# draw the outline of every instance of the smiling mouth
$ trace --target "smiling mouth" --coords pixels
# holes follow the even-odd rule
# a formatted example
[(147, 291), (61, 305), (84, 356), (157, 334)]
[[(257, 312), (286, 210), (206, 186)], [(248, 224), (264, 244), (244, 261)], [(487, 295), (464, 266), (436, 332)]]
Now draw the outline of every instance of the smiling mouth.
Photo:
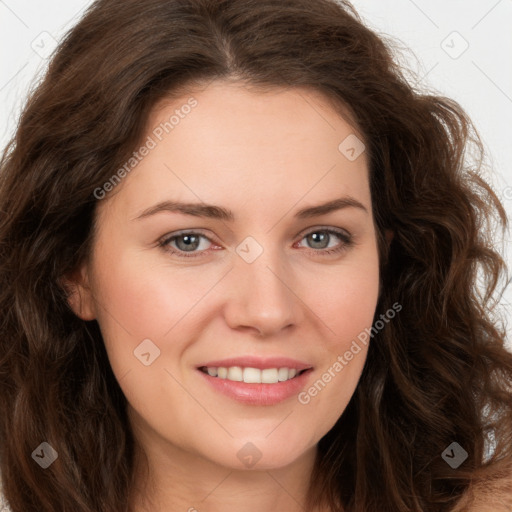
[(242, 382), (250, 384), (274, 384), (291, 380), (296, 378), (305, 372), (311, 370), (311, 368), (300, 370), (293, 368), (284, 367), (261, 369), (249, 367), (232, 366), (230, 367), (209, 367), (203, 366), (198, 369), (212, 377), (237, 382)]

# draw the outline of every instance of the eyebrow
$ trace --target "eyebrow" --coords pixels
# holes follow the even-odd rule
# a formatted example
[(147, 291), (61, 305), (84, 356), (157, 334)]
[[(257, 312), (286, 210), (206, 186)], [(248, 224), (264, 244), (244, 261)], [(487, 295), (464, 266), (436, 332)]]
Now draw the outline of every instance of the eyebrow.
[[(186, 203), (167, 200), (159, 203), (143, 211), (131, 220), (140, 220), (164, 211), (175, 213), (180, 213), (197, 217), (201, 217), (222, 220), (232, 222), (236, 221), (234, 213), (230, 210), (219, 206), (202, 203)], [(361, 202), (350, 196), (344, 196), (319, 205), (304, 208), (298, 211), (295, 215), (296, 218), (301, 219), (310, 218), (327, 214), (339, 210), (351, 207), (356, 208), (368, 213), (367, 209)]]

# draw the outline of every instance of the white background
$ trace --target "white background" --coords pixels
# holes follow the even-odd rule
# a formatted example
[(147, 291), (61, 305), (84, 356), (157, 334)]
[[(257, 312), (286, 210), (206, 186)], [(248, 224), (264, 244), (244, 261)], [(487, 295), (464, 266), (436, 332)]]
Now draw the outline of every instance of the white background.
[[(354, 0), (353, 4), (370, 27), (390, 37), (411, 51), (402, 52), (402, 58), (420, 78), (420, 85), (457, 100), (472, 118), (486, 146), (494, 170), (487, 178), (504, 204), (512, 220), (512, 0)], [(77, 22), (82, 12), (92, 2), (84, 0), (48, 0), (42, 3), (31, 0), (0, 0), (0, 145), (2, 149), (15, 128), (18, 115), (30, 83), (44, 70), (48, 55), (62, 35)], [(512, 283), (501, 300), (501, 307), (507, 319), (509, 344), (512, 348)], [(512, 237), (510, 228), (504, 239), (496, 239), (496, 249), (505, 254), (512, 273)]]

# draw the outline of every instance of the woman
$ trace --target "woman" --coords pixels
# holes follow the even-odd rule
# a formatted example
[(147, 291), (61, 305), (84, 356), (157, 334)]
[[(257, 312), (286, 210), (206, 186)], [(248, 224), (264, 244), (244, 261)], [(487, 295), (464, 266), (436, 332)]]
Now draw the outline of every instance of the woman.
[[(327, 512), (509, 510), (512, 502), (512, 356), (504, 347), (505, 331), (492, 317), (492, 298), (506, 267), (489, 234), (493, 218), (507, 225), (506, 213), (492, 189), (464, 159), (468, 147), (482, 148), (468, 118), (454, 101), (412, 91), (382, 40), (362, 24), (348, 2), (293, 0), (99, 0), (62, 42), (45, 77), (27, 103), (15, 136), (0, 165), (1, 225), (1, 469), (4, 493), (12, 511), (278, 510)], [(476, 289), (477, 271), (484, 277), (484, 297)]]

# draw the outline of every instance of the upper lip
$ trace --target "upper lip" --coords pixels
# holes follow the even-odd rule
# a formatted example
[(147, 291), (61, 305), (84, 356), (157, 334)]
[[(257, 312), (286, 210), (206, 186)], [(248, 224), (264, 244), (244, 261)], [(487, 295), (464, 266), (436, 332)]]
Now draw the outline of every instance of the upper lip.
[(313, 365), (287, 357), (266, 357), (244, 356), (242, 357), (236, 357), (225, 359), (205, 362), (205, 363), (198, 365), (198, 368), (205, 367), (231, 367), (235, 366), (247, 368), (248, 367), (260, 369), (279, 368), (290, 368), (299, 371), (312, 368)]

